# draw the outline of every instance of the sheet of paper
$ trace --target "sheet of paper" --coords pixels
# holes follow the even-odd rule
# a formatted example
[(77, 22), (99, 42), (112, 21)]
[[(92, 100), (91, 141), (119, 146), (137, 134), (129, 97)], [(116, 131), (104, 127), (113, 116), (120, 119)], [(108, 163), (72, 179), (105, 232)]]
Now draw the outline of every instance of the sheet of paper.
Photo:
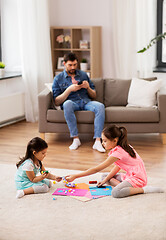
[(85, 196), (88, 191), (89, 190), (84, 189), (80, 189), (68, 188), (57, 188), (56, 191), (51, 195), (56, 195), (71, 196)]
[(78, 200), (85, 202), (89, 201), (93, 199), (97, 199), (102, 197), (106, 197), (106, 195), (104, 196), (96, 196), (98, 195), (92, 196), (90, 191), (88, 191), (84, 197), (78, 196), (69, 196), (71, 197)]
[(107, 186), (106, 188), (90, 187), (89, 188), (92, 196), (106, 196), (111, 195), (112, 189), (112, 187), (111, 186)]
[(70, 188), (73, 189), (84, 189), (89, 190), (89, 185), (85, 183), (77, 183), (75, 188)]

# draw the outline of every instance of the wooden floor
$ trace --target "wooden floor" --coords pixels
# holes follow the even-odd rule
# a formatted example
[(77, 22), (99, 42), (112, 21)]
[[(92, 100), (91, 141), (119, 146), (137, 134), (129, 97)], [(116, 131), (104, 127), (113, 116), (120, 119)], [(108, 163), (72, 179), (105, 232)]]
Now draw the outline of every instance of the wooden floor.
[[(107, 157), (107, 153), (100, 153), (92, 149), (93, 141), (93, 136), (84, 134), (80, 135), (82, 146), (77, 150), (70, 151), (68, 147), (72, 142), (68, 134), (62, 134), (48, 133), (45, 140), (47, 141), (48, 145), (48, 151), (47, 156), (44, 161), (45, 167), (69, 169), (84, 170), (88, 168), (96, 165), (104, 161)], [(27, 144), (29, 140), (36, 136), (40, 136), (38, 132), (38, 123), (28, 123), (23, 121), (18, 123), (7, 126), (0, 128), (0, 163), (11, 164), (15, 164), (19, 160), (19, 156), (24, 156)], [(162, 144), (160, 134), (133, 134), (128, 136), (129, 142), (136, 150), (144, 161), (147, 172), (149, 176), (165, 178), (166, 168), (166, 145)], [(109, 171), (112, 167), (104, 170)]]

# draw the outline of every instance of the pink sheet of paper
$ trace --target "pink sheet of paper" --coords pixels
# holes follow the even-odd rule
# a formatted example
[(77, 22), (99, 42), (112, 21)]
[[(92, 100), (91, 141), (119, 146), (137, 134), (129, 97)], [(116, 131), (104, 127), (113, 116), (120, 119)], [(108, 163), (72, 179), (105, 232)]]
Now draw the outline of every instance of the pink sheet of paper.
[(56, 195), (71, 196), (85, 196), (89, 191), (85, 189), (76, 189), (62, 188), (57, 188), (56, 191), (51, 195)]

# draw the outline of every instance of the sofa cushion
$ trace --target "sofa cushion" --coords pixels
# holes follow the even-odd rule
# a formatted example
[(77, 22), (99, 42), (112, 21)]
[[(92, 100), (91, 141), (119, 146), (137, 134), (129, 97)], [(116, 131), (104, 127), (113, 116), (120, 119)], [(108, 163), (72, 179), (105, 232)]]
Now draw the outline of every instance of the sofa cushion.
[(161, 80), (149, 81), (141, 79), (133, 78), (132, 79), (131, 84), (129, 89), (128, 100), (128, 106), (147, 107), (151, 107), (155, 106), (157, 101), (156, 97), (157, 93), (161, 87), (162, 82)]
[[(62, 110), (49, 109), (47, 112), (47, 120), (48, 122), (61, 123), (66, 123), (66, 121), (64, 115), (64, 111)], [(77, 121), (77, 123), (94, 123), (94, 113), (90, 111), (76, 111), (75, 113)]]
[(128, 123), (137, 123), (135, 122), (142, 123), (159, 122), (159, 110), (156, 108), (143, 108), (129, 107), (117, 106), (113, 106), (111, 107), (107, 107), (105, 110), (105, 117), (106, 115), (105, 122), (108, 123), (117, 123), (115, 122), (121, 123), (119, 122)]
[(105, 79), (104, 99), (104, 103), (106, 107), (111, 106), (125, 106), (127, 105), (128, 93), (131, 82), (131, 80), (112, 79), (111, 79)]
[(96, 89), (97, 96), (95, 100), (100, 102), (103, 103), (104, 101), (103, 97), (104, 85), (104, 80), (100, 78), (98, 79), (91, 79), (95, 86), (95, 91)]

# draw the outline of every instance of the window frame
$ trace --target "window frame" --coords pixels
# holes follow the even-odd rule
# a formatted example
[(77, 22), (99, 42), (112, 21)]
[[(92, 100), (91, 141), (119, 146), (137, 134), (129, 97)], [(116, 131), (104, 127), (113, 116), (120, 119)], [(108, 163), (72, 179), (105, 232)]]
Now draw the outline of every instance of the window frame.
[[(163, 18), (163, 0), (157, 0), (157, 35), (162, 34)], [(166, 63), (162, 62), (162, 39), (160, 39), (157, 43), (157, 66), (155, 67), (160, 68), (166, 68)]]
[(2, 52), (1, 39), (1, 4), (0, 6), (0, 61), (2, 61)]

